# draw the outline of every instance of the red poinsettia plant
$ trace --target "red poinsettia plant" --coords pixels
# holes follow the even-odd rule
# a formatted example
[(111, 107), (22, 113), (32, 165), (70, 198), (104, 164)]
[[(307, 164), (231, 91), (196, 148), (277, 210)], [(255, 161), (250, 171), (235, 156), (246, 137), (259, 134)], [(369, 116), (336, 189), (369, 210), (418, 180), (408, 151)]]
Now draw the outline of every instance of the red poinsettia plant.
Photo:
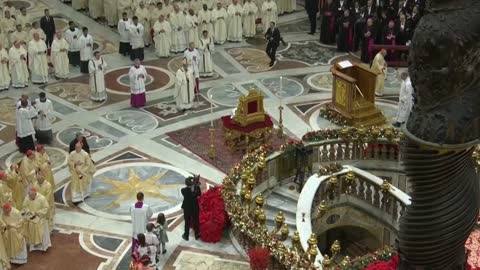
[(201, 235), (200, 235), (202, 242), (214, 243), (219, 242), (222, 238), (224, 229), (226, 225), (228, 219), (227, 214), (225, 210), (225, 206), (224, 201), (221, 194), (221, 187), (213, 187), (208, 190), (201, 195), (199, 199), (199, 206), (200, 210), (199, 219), (199, 223)]
[(250, 269), (255, 270), (263, 270), (267, 269), (269, 265), (270, 257), (269, 251), (267, 248), (255, 247), (251, 248), (248, 252), (250, 267)]

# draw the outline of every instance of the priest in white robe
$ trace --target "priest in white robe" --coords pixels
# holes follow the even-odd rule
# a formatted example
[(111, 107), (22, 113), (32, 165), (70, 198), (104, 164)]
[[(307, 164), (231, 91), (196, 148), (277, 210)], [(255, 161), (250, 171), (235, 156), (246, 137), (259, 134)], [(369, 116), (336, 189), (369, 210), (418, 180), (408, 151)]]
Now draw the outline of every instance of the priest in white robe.
[(95, 0), (91, 1), (88, 1), (89, 7), (89, 13), (90, 17), (96, 20), (104, 16), (104, 0)]
[(410, 77), (406, 71), (400, 75), (402, 80), (399, 96), (399, 100), (398, 109), (396, 117), (396, 122), (392, 124), (398, 128), (407, 121), (411, 110), (413, 106), (413, 88)]
[(174, 12), (174, 6), (175, 5), (171, 4), (169, 0), (164, 0), (163, 8), (164, 12), (164, 15), (167, 17), (172, 13)]
[(226, 20), (228, 17), (228, 15), (224, 7), (223, 7), (221, 2), (218, 2), (216, 7), (217, 8), (212, 11), (212, 15), (214, 23), (214, 40), (215, 44), (224, 44), (227, 38), (227, 27)]
[(72, 0), (72, 8), (76, 10), (86, 10), (88, 6), (88, 0)]
[(93, 40), (92, 36), (88, 33), (88, 28), (84, 27), (83, 27), (82, 32), (83, 32), (80, 38), (79, 37), (80, 53), (80, 69), (81, 73), (88, 74), (89, 72), (89, 62), (90, 60), (93, 56)]
[(34, 34), (39, 34), (41, 40), (46, 40), (46, 36), (45, 32), (41, 29), (39, 23), (37, 22), (33, 22), (32, 25), (32, 29), (30, 29), (29, 34), (29, 41), (33, 39)]
[(32, 120), (33, 118), (37, 117), (37, 110), (28, 104), (28, 101), (22, 100), (21, 102), (21, 106), (18, 110), (17, 115), (19, 119), (16, 127), (17, 133), (19, 150), (21, 153), (25, 153), (29, 150), (33, 151), (35, 149), (34, 145), (33, 136), (35, 132), (34, 126)]
[(247, 0), (243, 7), (243, 33), (245, 37), (254, 37), (256, 34), (256, 25), (255, 23), (257, 16), (258, 9), (255, 3), (251, 0)]
[(146, 100), (146, 86), (145, 84), (147, 76), (148, 75), (145, 66), (141, 65), (140, 59), (135, 59), (134, 64), (129, 71), (129, 76), (131, 96), (130, 101), (132, 107), (136, 108), (140, 108), (145, 106)]
[(122, 17), (119, 21), (117, 26), (117, 30), (120, 36), (119, 45), (119, 53), (125, 56), (129, 55), (131, 51), (130, 36), (129, 29), (132, 22), (131, 21), (128, 17), (128, 16), (127, 12), (122, 12)]
[(48, 225), (48, 212), (49, 208), (48, 201), (44, 196), (38, 193), (36, 189), (32, 188), (28, 191), (28, 195), (24, 200), (22, 213), (26, 217), (25, 220), (26, 224), (25, 228), (27, 242), (29, 246), (29, 251), (39, 250), (45, 252), (51, 246), (50, 233)]
[(69, 171), (71, 175), (71, 181), (70, 186), (72, 202), (77, 203), (84, 201), (84, 199), (90, 195), (91, 191), (91, 183), (93, 175), (95, 172), (95, 166), (92, 161), (88, 153), (82, 149), (82, 145), (80, 142), (75, 145), (75, 150), (70, 153), (68, 157), (68, 161)]
[(242, 20), (243, 10), (242, 6), (238, 3), (238, 0), (233, 0), (232, 4), (229, 5), (227, 10), (228, 16), (228, 28), (227, 32), (228, 34), (227, 40), (231, 42), (240, 42), (242, 39), (243, 30), (242, 27)]
[[(3, 205), (2, 222), (5, 226), (5, 230), (3, 234), (4, 243), (6, 252), (10, 259), (10, 263), (17, 264), (23, 264), (27, 263), (27, 247), (25, 238), (24, 233), (24, 219), (21, 215), (20, 211), (14, 207), (10, 203), (6, 203), (8, 204)], [(23, 199), (21, 205), (20, 207), (23, 207)]]
[(199, 71), (200, 59), (200, 55), (193, 42), (191, 42), (188, 49), (184, 51), (184, 56), (187, 61), (189, 68), (192, 72), (195, 79), (195, 84), (194, 88), (195, 90), (195, 94), (199, 94), (199, 76), (200, 78)]
[(68, 55), (69, 45), (67, 41), (62, 37), (62, 32), (58, 31), (55, 38), (52, 43), (51, 52), (51, 57), (54, 68), (55, 74), (56, 79), (64, 79), (68, 78), (69, 74), (69, 60)]
[(80, 44), (79, 39), (82, 34), (73, 21), (69, 21), (69, 27), (65, 32), (65, 39), (67, 42), (69, 46), (68, 47), (68, 55), (69, 63), (75, 67), (79, 65), (80, 65)]
[(41, 92), (35, 102), (34, 106), (38, 112), (37, 118), (36, 118), (34, 123), (35, 125), (36, 134), (37, 142), (41, 144), (50, 144), (53, 138), (52, 127), (52, 121), (55, 119), (53, 113), (54, 113), (53, 106), (52, 102), (47, 98), (45, 92)]
[(9, 51), (9, 67), (11, 75), (12, 83), (13, 88), (23, 88), (28, 86), (29, 73), (27, 63), (27, 52), (25, 48), (21, 46), (20, 42), (16, 42), (13, 47)]
[(137, 201), (131, 205), (129, 211), (131, 216), (132, 224), (132, 237), (135, 241), (138, 234), (144, 234), (146, 231), (146, 226), (149, 222), (149, 221), (153, 214), (153, 212), (151, 208), (148, 204), (144, 203), (144, 195), (141, 191), (136, 194)]
[(372, 62), (371, 69), (371, 71), (377, 74), (376, 82), (375, 87), (375, 95), (380, 97), (383, 96), (384, 92), (384, 85), (386, 77), (387, 62), (385, 61), (385, 57), (387, 53), (386, 49), (382, 49), (377, 53)]
[(263, 2), (261, 9), (263, 15), (262, 19), (263, 33), (266, 33), (270, 26), (270, 23), (273, 22), (277, 24), (278, 15), (277, 6), (275, 2), (271, 0), (266, 0), (268, 1)]
[(171, 39), (172, 35), (171, 34), (172, 30), (169, 22), (165, 20), (164, 15), (160, 15), (158, 19), (155, 23), (153, 27), (154, 33), (155, 50), (158, 57), (170, 57)]
[(177, 3), (174, 7), (174, 12), (170, 14), (169, 20), (171, 25), (172, 30), (171, 45), (171, 52), (176, 53), (183, 52), (187, 46), (185, 35), (185, 31), (186, 19), (184, 13), (180, 9)]
[(25, 31), (24, 31), (22, 26), (21, 24), (17, 24), (16, 29), (16, 31), (11, 34), (10, 37), (10, 44), (13, 44), (18, 41), (19, 42), (24, 46), (26, 46), (30, 40), (29, 38), (29, 34)]
[(206, 30), (202, 33), (202, 37), (200, 40), (200, 45), (198, 49), (200, 53), (200, 57), (199, 70), (200, 77), (209, 77), (213, 76), (213, 67), (212, 54), (214, 51), (214, 46), (213, 37), (210, 37), (210, 36)]
[(203, 31), (207, 31), (211, 37), (214, 33), (213, 22), (212, 11), (208, 10), (208, 8), (207, 4), (203, 4), (202, 8), (203, 9), (198, 12), (199, 30), (199, 34), (201, 38)]
[(129, 27), (130, 42), (132, 50), (131, 49), (130, 58), (132, 61), (139, 58), (142, 62), (144, 58), (144, 45), (145, 47), (144, 39), (144, 35), (145, 29), (143, 25), (139, 23), (139, 21), (138, 17), (134, 16), (132, 19), (132, 23)]
[(117, 4), (118, 14), (123, 14), (123, 12), (125, 12), (127, 13), (127, 17), (131, 18), (133, 14), (132, 7), (132, 0), (117, 0)]
[(104, 0), (104, 15), (108, 25), (111, 27), (113, 27), (117, 24), (118, 20), (118, 16), (117, 1), (115, 0)]
[(20, 10), (20, 13), (16, 15), (16, 22), (17, 26), (18, 24), (22, 25), (22, 28), (27, 32), (31, 29), (29, 29), (31, 26), (31, 17), (27, 12), (27, 11), (26, 7), (22, 7)]
[(89, 62), (88, 67), (90, 76), (90, 80), (89, 85), (90, 83), (91, 94), (90, 98), (95, 101), (102, 102), (106, 100), (107, 96), (105, 83), (105, 79), (104, 75), (106, 70), (107, 64), (104, 59), (101, 55), (100, 52), (96, 51), (93, 58)]
[(135, 11), (135, 15), (138, 19), (139, 24), (143, 25), (144, 29), (144, 36), (143, 34), (144, 45), (149, 48), (151, 41), (152, 43), (151, 33), (150, 18), (150, 14), (153, 10), (150, 10), (145, 6), (144, 1), (140, 1), (139, 5), (136, 9)]
[(33, 83), (42, 84), (46, 84), (48, 81), (48, 69), (47, 50), (47, 46), (45, 42), (41, 40), (38, 34), (34, 34), (33, 40), (29, 43), (28, 47), (29, 67), (31, 71), (31, 79)]
[(9, 88), (11, 80), (9, 66), (8, 67), (9, 56), (8, 52), (3, 46), (1, 42), (0, 43), (0, 91), (6, 90), (10, 89)]
[(187, 63), (184, 63), (182, 67), (176, 71), (176, 77), (174, 95), (175, 100), (177, 109), (184, 111), (192, 108), (194, 100), (195, 93), (194, 88), (194, 78), (192, 70), (189, 68)]
[(199, 42), (199, 38), (198, 27), (199, 23), (198, 22), (198, 18), (194, 13), (193, 9), (189, 9), (188, 12), (189, 13), (186, 17), (186, 26), (185, 28), (187, 37), (187, 41), (189, 44), (193, 42), (195, 47), (197, 47)]

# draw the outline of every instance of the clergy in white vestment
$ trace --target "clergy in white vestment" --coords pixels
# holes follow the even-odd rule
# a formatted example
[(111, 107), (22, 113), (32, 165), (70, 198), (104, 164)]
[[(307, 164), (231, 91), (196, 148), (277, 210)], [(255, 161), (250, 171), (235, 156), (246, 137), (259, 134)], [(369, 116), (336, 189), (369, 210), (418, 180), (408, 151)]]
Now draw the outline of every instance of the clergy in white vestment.
[(68, 165), (71, 178), (70, 186), (72, 202), (77, 203), (84, 201), (84, 199), (90, 195), (91, 191), (91, 184), (93, 176), (95, 172), (95, 166), (88, 153), (82, 149), (83, 146), (81, 142), (78, 142), (75, 146), (75, 150), (70, 153), (68, 157)]
[(26, 225), (25, 228), (26, 239), (29, 246), (29, 250), (32, 251), (37, 250), (45, 252), (50, 246), (51, 248), (50, 232), (48, 224), (48, 212), (49, 208), (48, 201), (44, 196), (38, 193), (36, 189), (32, 188), (28, 191), (28, 195), (25, 199), (23, 205), (22, 214), (25, 218)]
[(205, 4), (203, 4), (202, 9), (198, 13), (199, 28), (199, 32), (200, 38), (205, 30), (206, 31), (207, 31), (210, 36), (212, 36), (214, 32), (213, 23), (212, 11), (208, 10), (208, 6)]
[(168, 0), (164, 0), (163, 11), (164, 9), (164, 15), (168, 18), (170, 14), (174, 12), (174, 5), (170, 3), (170, 1)]
[(0, 91), (7, 90), (9, 89), (10, 84), (11, 80), (9, 67), (8, 64), (9, 59), (9, 55), (7, 51), (0, 42)]
[(89, 7), (89, 16), (96, 20), (97, 19), (104, 16), (104, 0), (96, 0), (92, 1), (88, 1)]
[(194, 88), (195, 90), (195, 94), (199, 93), (199, 78), (200, 76), (199, 71), (200, 59), (200, 55), (198, 51), (195, 47), (194, 43), (191, 42), (189, 45), (189, 48), (184, 51), (184, 56), (186, 59), (189, 66), (189, 68), (192, 72), (195, 79), (195, 84)]
[(401, 77), (402, 81), (399, 96), (399, 102), (398, 109), (396, 117), (396, 122), (392, 125), (399, 127), (407, 121), (411, 110), (413, 106), (413, 89), (412, 85), (411, 80), (407, 72), (402, 72)]
[(22, 27), (27, 33), (30, 29), (28, 28), (31, 27), (31, 18), (29, 14), (27, 14), (27, 10), (26, 7), (22, 7), (19, 14), (17, 14), (16, 18), (16, 22), (17, 26), (18, 24), (22, 25)]
[(281, 15), (285, 13), (285, 10), (287, 5), (287, 1), (292, 1), (290, 0), (276, 0), (277, 9), (278, 13), (278, 15)]
[(21, 24), (17, 24), (16, 29), (16, 31), (11, 34), (10, 37), (10, 44), (14, 44), (17, 41), (21, 43), (22, 45), (26, 46), (30, 40), (29, 38), (29, 34), (25, 31), (24, 31), (22, 26)]
[(8, 35), (9, 35), (15, 31), (16, 25), (16, 21), (11, 15), (9, 11), (5, 11), (4, 13), (4, 17), (0, 19), (0, 27), (3, 33), (5, 33)]
[(52, 43), (51, 52), (51, 59), (54, 67), (55, 75), (56, 79), (64, 79), (68, 78), (69, 74), (69, 60), (68, 55), (69, 45), (67, 41), (62, 37), (62, 32), (58, 31), (55, 38)]
[(202, 37), (200, 40), (200, 45), (198, 49), (200, 53), (200, 55), (199, 72), (201, 77), (211, 77), (213, 74), (213, 69), (212, 54), (214, 51), (214, 46), (213, 37), (210, 37), (210, 36), (206, 30), (202, 33)]
[(165, 20), (164, 15), (160, 15), (158, 19), (155, 23), (153, 27), (154, 33), (155, 50), (158, 57), (169, 57), (170, 55), (171, 39), (172, 35), (171, 34), (172, 30), (169, 22)]
[(132, 61), (136, 59), (140, 59), (142, 62), (144, 58), (144, 45), (145, 47), (144, 39), (144, 35), (145, 29), (143, 25), (139, 23), (139, 20), (137, 16), (133, 16), (132, 20), (132, 24), (129, 27), (129, 32), (131, 48), (130, 58)]
[(118, 13), (117, 4), (116, 6), (117, 1), (115, 0), (104, 0), (104, 15), (108, 25), (111, 27), (113, 27), (117, 24), (118, 20)]
[(145, 66), (141, 65), (140, 59), (134, 59), (134, 65), (130, 68), (129, 73), (130, 88), (131, 94), (130, 102), (132, 107), (136, 108), (140, 108), (145, 106), (146, 100), (146, 96), (145, 94), (146, 90), (146, 86), (145, 84), (147, 76), (148, 75)]
[(34, 34), (39, 34), (41, 40), (46, 40), (46, 36), (45, 32), (41, 29), (39, 23), (37, 22), (33, 22), (32, 27), (29, 32), (29, 41), (33, 39)]
[(90, 99), (95, 101), (102, 102), (106, 100), (107, 96), (105, 83), (105, 79), (104, 75), (106, 70), (107, 64), (104, 59), (98, 51), (94, 51), (94, 57), (89, 61), (88, 66), (90, 77), (90, 86), (91, 92)]
[(208, 10), (213, 11), (214, 8), (216, 8), (215, 4), (215, 0), (203, 0), (203, 3), (207, 5), (208, 9)]
[(33, 83), (42, 84), (46, 84), (48, 81), (48, 69), (47, 50), (47, 46), (45, 42), (41, 40), (38, 34), (34, 34), (33, 39), (29, 42), (28, 47), (29, 66), (31, 73), (31, 79)]
[(138, 234), (144, 234), (146, 231), (146, 226), (149, 222), (150, 218), (152, 217), (153, 213), (149, 205), (144, 202), (144, 195), (142, 192), (138, 192), (136, 196), (137, 202), (133, 203), (130, 207), (130, 212), (132, 223), (132, 238), (136, 239)]
[(127, 17), (131, 17), (133, 14), (133, 12), (131, 8), (133, 3), (132, 0), (118, 0), (117, 3), (118, 14), (123, 14), (123, 12), (125, 12), (127, 13)]
[(27, 63), (27, 51), (19, 42), (15, 42), (13, 47), (10, 48), (9, 53), (9, 68), (11, 76), (12, 82), (12, 86), (15, 88), (23, 88), (28, 86), (29, 73)]
[(202, 1), (196, 0), (189, 0), (189, 9), (192, 9), (196, 15), (197, 13), (198, 15), (198, 13), (202, 8)]
[(144, 35), (143, 37), (145, 46), (149, 46), (151, 42), (151, 33), (150, 18), (150, 14), (151, 10), (150, 10), (145, 6), (144, 1), (140, 1), (139, 5), (136, 9), (135, 11), (135, 15), (138, 19), (138, 21), (144, 28)]
[(169, 19), (172, 30), (171, 45), (171, 52), (176, 53), (183, 52), (187, 46), (185, 35), (185, 25), (186, 21), (184, 13), (180, 9), (180, 7), (176, 4), (174, 7), (174, 12), (170, 14), (170, 18)]
[(195, 84), (192, 70), (188, 67), (188, 63), (184, 62), (183, 66), (177, 70), (176, 75), (174, 94), (177, 109), (184, 111), (192, 108), (194, 100), (195, 95), (194, 84)]
[(10, 40), (9, 36), (6, 34), (0, 29), (0, 42), (5, 48), (9, 48), (14, 45), (9, 42)]
[(179, 6), (179, 7), (182, 12), (187, 13), (189, 9), (189, 3), (185, 0), (180, 0), (176, 2)]
[(18, 145), (20, 153), (27, 153), (28, 150), (34, 150), (34, 143), (33, 136), (35, 133), (34, 125), (33, 124), (33, 120), (37, 115), (37, 110), (29, 104), (25, 99), (20, 102), (20, 107), (17, 112), (18, 119), (16, 128), (18, 140)]
[(122, 12), (122, 17), (119, 21), (117, 25), (117, 30), (120, 36), (119, 45), (119, 53), (123, 55), (123, 56), (127, 56), (131, 51), (130, 37), (129, 28), (132, 22), (131, 21), (128, 17), (128, 16), (127, 12)]
[(189, 44), (193, 42), (196, 48), (198, 45), (199, 36), (198, 27), (199, 23), (198, 22), (198, 18), (195, 14), (193, 10), (194, 9), (189, 9), (187, 14), (186, 17), (186, 21), (185, 28), (187, 37), (187, 41)]
[(88, 0), (72, 0), (72, 8), (76, 10), (83, 10), (87, 9), (88, 5)]
[[(11, 203), (8, 203), (2, 206), (3, 210), (1, 221), (5, 226), (5, 231), (3, 232), (3, 236), (5, 248), (7, 254), (10, 259), (10, 263), (17, 264), (23, 264), (27, 263), (27, 256), (28, 258), (26, 242), (24, 234), (24, 219), (21, 215), (20, 211), (16, 208), (11, 205)], [(21, 203), (22, 205), (19, 207), (23, 207), (23, 198)], [(8, 269), (7, 267), (2, 269)]]
[(89, 62), (90, 60), (93, 56), (93, 40), (92, 36), (88, 33), (88, 28), (84, 27), (83, 26), (82, 33), (82, 34), (79, 39), (80, 51), (80, 69), (81, 73), (88, 74), (89, 72)]
[(41, 144), (50, 144), (53, 138), (52, 127), (52, 121), (55, 119), (53, 115), (54, 112), (52, 103), (46, 96), (45, 92), (39, 93), (39, 98), (36, 99), (34, 105), (38, 112), (38, 115), (34, 122), (35, 126), (37, 142)]
[(212, 15), (214, 23), (214, 40), (215, 44), (224, 44), (226, 40), (227, 36), (227, 27), (226, 20), (228, 17), (228, 15), (224, 7), (223, 7), (221, 2), (218, 2), (216, 7), (217, 8), (212, 11)]
[(255, 3), (251, 0), (247, 0), (244, 5), (243, 8), (244, 13), (243, 14), (243, 33), (245, 37), (254, 37), (256, 34), (256, 25), (255, 23), (257, 16), (258, 9)]
[[(156, 5), (152, 2), (151, 4), (150, 2), (149, 12), (150, 10), (150, 19), (152, 26), (151, 24), (152, 30), (154, 25), (157, 22), (160, 15), (164, 15), (165, 19), (170, 14), (166, 14), (164, 9), (163, 8), (163, 4), (162, 2), (158, 2)], [(154, 33), (153, 33), (154, 35), (156, 34)]]
[(79, 65), (80, 65), (80, 44), (79, 39), (82, 34), (73, 21), (69, 21), (69, 27), (65, 32), (65, 39), (67, 42), (69, 46), (68, 47), (68, 55), (69, 63), (75, 67)]
[(270, 23), (273, 22), (277, 24), (278, 15), (277, 6), (275, 2), (271, 0), (268, 0), (263, 3), (261, 10), (263, 15), (262, 19), (263, 33), (266, 33), (270, 26)]
[(231, 42), (240, 42), (242, 39), (243, 30), (242, 27), (242, 20), (243, 10), (242, 6), (238, 3), (238, 0), (233, 0), (232, 4), (229, 5), (227, 10), (228, 16), (228, 29), (227, 31), (228, 35), (227, 39)]
[(3, 4), (3, 12), (5, 13), (7, 11), (9, 12), (11, 16), (15, 17), (18, 13), (18, 12), (17, 8), (13, 5), (13, 1), (5, 1), (5, 4)]

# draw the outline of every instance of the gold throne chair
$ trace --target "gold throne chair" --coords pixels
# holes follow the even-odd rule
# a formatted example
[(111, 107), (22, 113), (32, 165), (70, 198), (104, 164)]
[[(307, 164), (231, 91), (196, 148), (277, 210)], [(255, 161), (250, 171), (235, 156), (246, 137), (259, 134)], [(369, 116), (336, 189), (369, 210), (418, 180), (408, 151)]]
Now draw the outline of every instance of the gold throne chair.
[(261, 144), (268, 144), (272, 133), (273, 123), (270, 117), (266, 114), (265, 114), (263, 101), (264, 97), (261, 92), (251, 87), (247, 95), (241, 96), (237, 107), (232, 115), (222, 117), (222, 121), (225, 133), (225, 143), (231, 151), (240, 150), (244, 150), (248, 148), (257, 146)]

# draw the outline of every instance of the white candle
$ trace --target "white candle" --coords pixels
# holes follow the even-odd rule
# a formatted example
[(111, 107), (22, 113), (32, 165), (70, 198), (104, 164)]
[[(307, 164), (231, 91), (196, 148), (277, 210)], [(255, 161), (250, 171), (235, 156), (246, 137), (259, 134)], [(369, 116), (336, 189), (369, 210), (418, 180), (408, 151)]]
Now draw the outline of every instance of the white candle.
[(280, 97), (280, 106), (284, 105), (283, 104), (283, 91), (282, 93), (283, 87), (283, 78), (284, 77), (280, 76), (280, 89), (279, 93)]
[(211, 101), (211, 128), (213, 128), (213, 104)]

